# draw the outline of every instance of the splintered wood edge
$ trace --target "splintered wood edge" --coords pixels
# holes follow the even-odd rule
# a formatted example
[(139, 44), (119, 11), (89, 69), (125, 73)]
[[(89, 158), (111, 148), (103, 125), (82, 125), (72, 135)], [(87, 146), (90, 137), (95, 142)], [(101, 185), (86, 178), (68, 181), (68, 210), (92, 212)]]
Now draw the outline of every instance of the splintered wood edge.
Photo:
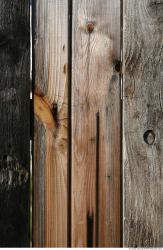
[(53, 116), (52, 111), (50, 106), (44, 98), (35, 94), (34, 95), (34, 111), (35, 115), (40, 121), (44, 126), (47, 129), (54, 129), (55, 127), (55, 122)]

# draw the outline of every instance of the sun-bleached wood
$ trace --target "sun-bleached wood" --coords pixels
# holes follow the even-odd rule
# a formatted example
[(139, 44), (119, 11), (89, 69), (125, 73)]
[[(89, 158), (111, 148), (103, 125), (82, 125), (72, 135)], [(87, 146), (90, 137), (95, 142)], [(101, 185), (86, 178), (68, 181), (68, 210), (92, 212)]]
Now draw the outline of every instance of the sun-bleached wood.
[(159, 247), (163, 246), (163, 159), (163, 0), (125, 0), (123, 14), (123, 52), (124, 66), (123, 75), (124, 89), (123, 94), (124, 118), (123, 124), (124, 132), (123, 139), (124, 151), (123, 155), (124, 175), (124, 247)]
[(34, 246), (49, 247), (67, 247), (67, 65), (68, 19), (68, 0), (58, 0), (54, 1), (48, 0), (36, 0), (35, 12), (34, 17), (35, 22), (34, 41), (35, 71), (34, 112), (35, 110), (35, 134), (34, 157), (34, 186), (33, 229), (33, 242)]
[(72, 181), (72, 204), (71, 202), (72, 212), (71, 228), (72, 236), (72, 247), (98, 246), (103, 247), (116, 247), (120, 246), (120, 89), (119, 72), (116, 71), (120, 58), (120, 0), (77, 0), (73, 1), (72, 34)]

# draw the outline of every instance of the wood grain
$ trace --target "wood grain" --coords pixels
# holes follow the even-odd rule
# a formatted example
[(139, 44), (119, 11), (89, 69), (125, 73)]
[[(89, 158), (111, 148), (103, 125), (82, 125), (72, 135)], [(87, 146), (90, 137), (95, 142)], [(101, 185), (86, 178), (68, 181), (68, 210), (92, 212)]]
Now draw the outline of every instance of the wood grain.
[(120, 88), (119, 73), (115, 69), (120, 59), (120, 0), (109, 0), (80, 0), (78, 1), (73, 1), (72, 46), (72, 181), (72, 226), (71, 230), (72, 234), (72, 247), (89, 247), (93, 246), (108, 247), (116, 247), (120, 246)]
[(30, 91), (30, 59), (29, 48), (30, 44), (29, 23), (29, 6), (28, 1), (24, 0), (0, 0), (0, 116), (1, 120), (0, 125), (0, 205), (0, 247), (28, 247), (30, 242), (29, 235), (29, 202), (30, 158), (29, 149), (30, 151), (30, 101), (29, 97)]
[(124, 91), (123, 95), (124, 117), (123, 125), (124, 129), (124, 199), (124, 247), (159, 247), (163, 246), (163, 172), (162, 174), (163, 161), (163, 75), (163, 0), (158, 0), (154, 1), (150, 0), (125, 0), (123, 13), (124, 31), (123, 47), (124, 69)]
[(35, 8), (35, 28), (34, 32), (35, 36), (34, 50), (35, 58), (35, 92), (34, 99), (35, 123), (35, 147), (34, 152), (35, 156), (34, 171), (34, 217), (33, 215), (34, 246), (49, 247), (67, 247), (67, 42), (68, 36), (67, 32), (68, 26), (68, 4), (66, 0), (57, 1), (45, 0), (37, 0)]

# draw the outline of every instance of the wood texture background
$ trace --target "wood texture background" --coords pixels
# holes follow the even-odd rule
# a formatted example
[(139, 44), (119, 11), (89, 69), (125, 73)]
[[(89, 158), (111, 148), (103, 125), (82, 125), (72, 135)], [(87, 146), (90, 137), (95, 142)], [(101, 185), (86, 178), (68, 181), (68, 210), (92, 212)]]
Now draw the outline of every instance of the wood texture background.
[(73, 2), (72, 33), (72, 115), (72, 177), (71, 181), (72, 185), (71, 203), (72, 211), (72, 220), (71, 224), (72, 240), (72, 247), (113, 247), (120, 246), (120, 88), (119, 73), (116, 69), (120, 59), (120, 1), (96, 0), (81, 0)]
[(163, 73), (163, 1), (158, 0), (154, 1), (150, 0), (124, 0), (123, 16), (124, 36), (123, 42), (124, 84), (124, 100), (123, 98), (124, 107), (123, 111), (124, 115), (124, 145), (124, 194), (124, 247), (163, 247), (163, 175), (162, 171), (163, 163)]
[(29, 6), (28, 1), (24, 0), (19, 1), (17, 0), (0, 0), (0, 120), (1, 118), (0, 125), (0, 247), (28, 247), (30, 242), (29, 235), (29, 202), (30, 158), (29, 150), (30, 146), (30, 57), (29, 52), (30, 44), (29, 21)]
[(33, 231), (33, 242), (34, 246), (56, 247), (67, 247), (67, 55), (68, 33), (68, 2), (65, 0), (58, 0), (54, 1), (48, 0), (35, 0), (36, 4), (34, 10), (34, 22), (35, 28), (34, 32), (35, 80), (34, 100), (35, 124), (35, 140), (34, 153), (35, 157), (34, 162), (34, 198)]
[[(67, 172), (68, 154), (67, 144), (63, 144), (63, 152), (59, 146), (58, 140), (52, 136), (53, 131), (57, 131), (57, 138), (63, 142), (62, 138), (67, 138), (67, 123), (60, 127), (56, 118), (56, 90), (64, 90), (67, 96), (65, 84), (67, 77), (62, 74), (66, 69), (67, 54), (62, 54), (68, 37), (68, 31), (64, 31), (68, 21), (68, 6), (58, 2), (38, 2), (36, 9), (36, 39), (35, 43), (36, 65), (35, 111), (37, 119), (35, 137), (35, 171), (39, 174), (35, 174), (36, 195), (38, 200), (34, 212), (36, 237), (45, 240), (38, 244), (42, 245), (55, 246), (67, 244), (67, 231), (71, 229), (71, 245), (75, 247), (92, 246), (120, 246), (121, 235), (120, 183), (122, 169), (120, 155), (123, 149), (123, 165), (124, 175), (123, 184), (124, 206), (124, 245), (128, 247), (161, 246), (163, 237), (162, 233), (163, 227), (161, 220), (162, 212), (162, 176), (161, 172), (162, 160), (162, 70), (162, 5), (160, 1), (123, 1), (123, 10), (120, 1), (87, 1), (81, 0), (72, 2), (72, 16), (72, 44), (71, 95), (71, 143), (71, 198), (66, 205), (67, 185), (67, 179), (70, 173)], [(120, 87), (120, 76), (121, 72), (120, 59), (120, 46), (123, 52), (123, 138), (122, 145), (120, 149), (121, 128)], [(71, 225), (66, 223), (68, 218), (67, 207), (71, 201)], [(54, 211), (54, 206), (62, 198), (61, 206), (65, 208), (60, 211), (60, 207)], [(65, 12), (65, 22), (61, 22), (61, 7)], [(61, 173), (65, 178), (65, 182), (57, 181)], [(123, 24), (123, 44), (121, 38), (121, 30)], [(64, 117), (67, 117), (67, 109), (64, 109)], [(120, 23), (120, 13), (124, 22)], [(44, 179), (46, 185), (42, 184)], [(51, 174), (56, 171), (54, 176)]]
[[(33, 247), (122, 247), (122, 237), (124, 247), (163, 247), (163, 241), (163, 136), (163, 0), (36, 0), (32, 1), (33, 7), (33, 48), (33, 101), (30, 100), (30, 24), (29, 1), (23, 0), (0, 0), (0, 163), (0, 247), (28, 247), (30, 243), (29, 229), (30, 215), (29, 211), (30, 199), (29, 185), (30, 179), (30, 127), (34, 132), (33, 197)], [(35, 119), (32, 125), (30, 102), (33, 102)]]

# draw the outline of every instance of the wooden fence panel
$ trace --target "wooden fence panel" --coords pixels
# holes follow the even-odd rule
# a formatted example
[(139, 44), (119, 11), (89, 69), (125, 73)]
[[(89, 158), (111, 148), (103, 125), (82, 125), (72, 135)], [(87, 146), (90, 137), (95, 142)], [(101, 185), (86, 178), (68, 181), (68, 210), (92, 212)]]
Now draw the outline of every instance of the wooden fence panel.
[(1, 120), (0, 125), (0, 247), (28, 247), (30, 242), (29, 235), (29, 197), (30, 163), (30, 78), (30, 56), (29, 52), (30, 44), (29, 21), (29, 6), (28, 1), (24, 0), (0, 0), (0, 116)]
[(163, 74), (163, 51), (162, 47), (163, 29), (163, 1), (141, 0), (124, 0), (123, 20), (124, 24), (123, 54), (124, 62), (124, 97), (123, 101), (124, 105), (124, 170), (124, 246), (129, 247), (159, 247), (163, 246), (163, 175), (162, 171), (163, 163)]
[(72, 181), (72, 206), (72, 218), (71, 222), (72, 242), (72, 247), (89, 247), (94, 246), (107, 247), (111, 246), (113, 247), (120, 246), (120, 81), (119, 77), (120, 55), (120, 0), (88, 0), (75, 0), (73, 4), (72, 31)]
[(33, 228), (33, 242), (34, 246), (63, 247), (67, 247), (67, 52), (68, 30), (68, 0), (36, 0), (34, 8), (34, 23), (35, 27), (34, 34), (35, 78), (34, 102), (35, 118), (35, 132), (34, 161), (34, 195)]

